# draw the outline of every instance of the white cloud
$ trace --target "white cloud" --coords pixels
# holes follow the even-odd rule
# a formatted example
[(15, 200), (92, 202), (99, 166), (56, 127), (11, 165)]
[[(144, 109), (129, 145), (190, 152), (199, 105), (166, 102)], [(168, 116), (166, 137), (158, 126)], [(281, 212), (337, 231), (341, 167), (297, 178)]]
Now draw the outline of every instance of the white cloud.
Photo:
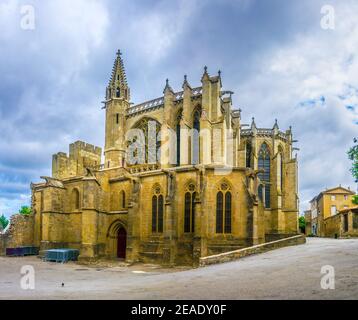
[(157, 62), (162, 58), (168, 55), (173, 45), (177, 45), (180, 38), (190, 27), (190, 21), (194, 16), (199, 6), (198, 0), (182, 0), (173, 4), (166, 1), (162, 1), (155, 5), (153, 9), (142, 13), (138, 12), (136, 18), (131, 20), (127, 30), (120, 35), (124, 36), (127, 35), (132, 43), (136, 43), (136, 49), (141, 55), (145, 56), (146, 61), (153, 63)]
[[(317, 193), (326, 187), (332, 187), (341, 184), (353, 186), (353, 180), (348, 170), (350, 166), (346, 152), (354, 136), (358, 135), (357, 110), (349, 110), (345, 106), (357, 104), (358, 92), (351, 87), (358, 88), (358, 57), (356, 49), (358, 48), (358, 4), (354, 1), (336, 4), (336, 28), (333, 32), (323, 30), (318, 27), (309, 34), (297, 34), (289, 44), (260, 57), (257, 68), (258, 72), (251, 77), (240, 89), (241, 94), (240, 101), (250, 108), (244, 109), (244, 116), (248, 117), (252, 114), (256, 114), (264, 126), (271, 126), (264, 120), (278, 117), (283, 126), (293, 125), (295, 136), (299, 139), (300, 181), (302, 210), (306, 208), (310, 199)], [(338, 97), (344, 94), (346, 102)], [(250, 115), (246, 113), (249, 109)]]

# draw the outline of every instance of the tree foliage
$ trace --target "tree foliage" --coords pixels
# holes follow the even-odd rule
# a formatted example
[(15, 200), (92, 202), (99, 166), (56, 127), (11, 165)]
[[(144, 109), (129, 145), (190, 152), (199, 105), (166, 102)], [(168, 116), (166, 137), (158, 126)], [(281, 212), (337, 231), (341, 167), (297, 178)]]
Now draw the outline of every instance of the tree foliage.
[(20, 214), (24, 215), (28, 215), (32, 213), (32, 211), (30, 207), (28, 206), (22, 206), (20, 210), (19, 211)]
[(354, 195), (352, 198), (352, 200), (353, 204), (354, 204), (358, 205), (358, 195)]
[[(348, 156), (349, 158), (352, 162), (352, 166), (350, 170), (356, 183), (358, 183), (358, 140), (356, 137), (354, 140), (354, 146), (350, 148), (350, 149), (348, 152)], [(358, 204), (358, 195), (354, 195), (352, 200), (354, 204)]]
[(348, 156), (349, 158), (352, 162), (352, 167), (350, 170), (356, 182), (358, 183), (358, 140), (356, 137), (354, 140), (354, 146), (350, 148), (350, 149), (348, 152)]
[(305, 232), (306, 222), (305, 223), (305, 218), (304, 216), (300, 216), (298, 220), (299, 222), (299, 228), (303, 234)]
[(9, 223), (9, 220), (3, 215), (1, 215), (0, 218), (0, 228), (5, 229)]

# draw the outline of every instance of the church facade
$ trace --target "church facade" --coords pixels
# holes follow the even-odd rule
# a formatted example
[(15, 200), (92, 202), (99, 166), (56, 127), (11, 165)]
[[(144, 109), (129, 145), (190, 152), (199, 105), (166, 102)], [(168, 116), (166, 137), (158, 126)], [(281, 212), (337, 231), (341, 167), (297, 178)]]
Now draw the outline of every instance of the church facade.
[(253, 118), (251, 125), (241, 125), (241, 110), (234, 110), (232, 103), (232, 92), (223, 90), (221, 74), (210, 76), (205, 66), (200, 87), (192, 87), (185, 76), (181, 92), (174, 91), (167, 80), (162, 97), (136, 105), (132, 105), (122, 57), (118, 51), (107, 90), (103, 109), (106, 115), (104, 161), (101, 148), (79, 141), (70, 145), (69, 154), (61, 152), (54, 155), (52, 162), (52, 177), (42, 177), (44, 182), (32, 184), (33, 232), (34, 244), (42, 250), (65, 247), (80, 249), (80, 259), (120, 258), (130, 262), (147, 262), (168, 265), (197, 265), (200, 257), (221, 253), (297, 234), (298, 202), (297, 171), (297, 160), (293, 155), (293, 139), (291, 130), (281, 131), (276, 121), (272, 128), (258, 128)]

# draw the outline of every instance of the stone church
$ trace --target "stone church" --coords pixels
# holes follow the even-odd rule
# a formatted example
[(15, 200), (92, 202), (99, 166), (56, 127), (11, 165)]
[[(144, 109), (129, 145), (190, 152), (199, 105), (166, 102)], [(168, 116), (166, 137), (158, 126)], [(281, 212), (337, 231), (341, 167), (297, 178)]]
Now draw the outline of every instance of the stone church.
[(297, 160), (293, 155), (293, 140), (291, 128), (285, 131), (281, 131), (276, 120), (272, 128), (258, 128), (253, 118), (251, 125), (241, 124), (241, 111), (232, 106), (232, 91), (224, 90), (220, 72), (214, 76), (209, 75), (206, 66), (202, 75), (200, 87), (192, 87), (185, 75), (181, 91), (173, 91), (167, 79), (163, 94), (158, 98), (135, 105), (131, 102), (131, 93), (126, 77), (122, 55), (118, 51), (103, 104), (105, 115), (105, 144), (102, 162), (102, 148), (78, 141), (70, 145), (68, 154), (61, 152), (54, 155), (52, 161), (52, 177), (41, 177), (45, 182), (32, 184), (33, 232), (33, 244), (44, 250), (51, 248), (76, 248), (80, 250), (80, 259), (89, 260), (101, 258), (124, 259), (128, 262), (144, 262), (168, 265), (197, 265), (200, 257), (238, 249), (297, 234), (298, 202), (297, 177)]

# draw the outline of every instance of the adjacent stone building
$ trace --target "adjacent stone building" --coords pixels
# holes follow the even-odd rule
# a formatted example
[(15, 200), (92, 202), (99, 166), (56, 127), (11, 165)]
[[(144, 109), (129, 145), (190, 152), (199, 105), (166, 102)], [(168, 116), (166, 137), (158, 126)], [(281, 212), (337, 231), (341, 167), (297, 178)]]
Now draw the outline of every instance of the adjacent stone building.
[[(309, 226), (306, 230), (306, 235), (313, 235), (323, 237), (329, 237), (336, 234), (342, 234), (339, 230), (340, 226), (334, 223), (342, 218), (337, 216), (345, 210), (347, 210), (353, 206), (352, 197), (355, 193), (349, 189), (339, 186), (321, 192), (310, 201), (310, 210), (305, 212), (306, 221), (309, 221)], [(333, 232), (333, 227), (332, 222), (336, 227), (336, 231)]]
[(216, 76), (209, 75), (206, 66), (199, 87), (192, 87), (185, 75), (181, 91), (174, 91), (167, 80), (162, 97), (133, 106), (122, 59), (118, 51), (103, 107), (106, 117), (104, 162), (101, 161), (102, 149), (80, 141), (70, 145), (69, 155), (61, 152), (53, 156), (52, 177), (43, 177), (45, 182), (32, 184), (33, 232), (33, 244), (44, 249), (65, 247), (80, 248), (80, 259), (121, 258), (129, 262), (143, 261), (169, 265), (182, 264), (197, 264), (200, 257), (245, 247), (293, 235), (298, 233), (298, 206), (297, 161), (293, 154), (293, 139), (291, 130), (281, 131), (276, 120), (272, 128), (258, 128), (254, 120), (246, 129), (241, 122), (241, 111), (233, 108), (231, 91), (223, 90), (220, 71)]
[(341, 210), (338, 214), (328, 218), (324, 221), (325, 237), (345, 238), (354, 237), (358, 237), (358, 206), (353, 207)]

